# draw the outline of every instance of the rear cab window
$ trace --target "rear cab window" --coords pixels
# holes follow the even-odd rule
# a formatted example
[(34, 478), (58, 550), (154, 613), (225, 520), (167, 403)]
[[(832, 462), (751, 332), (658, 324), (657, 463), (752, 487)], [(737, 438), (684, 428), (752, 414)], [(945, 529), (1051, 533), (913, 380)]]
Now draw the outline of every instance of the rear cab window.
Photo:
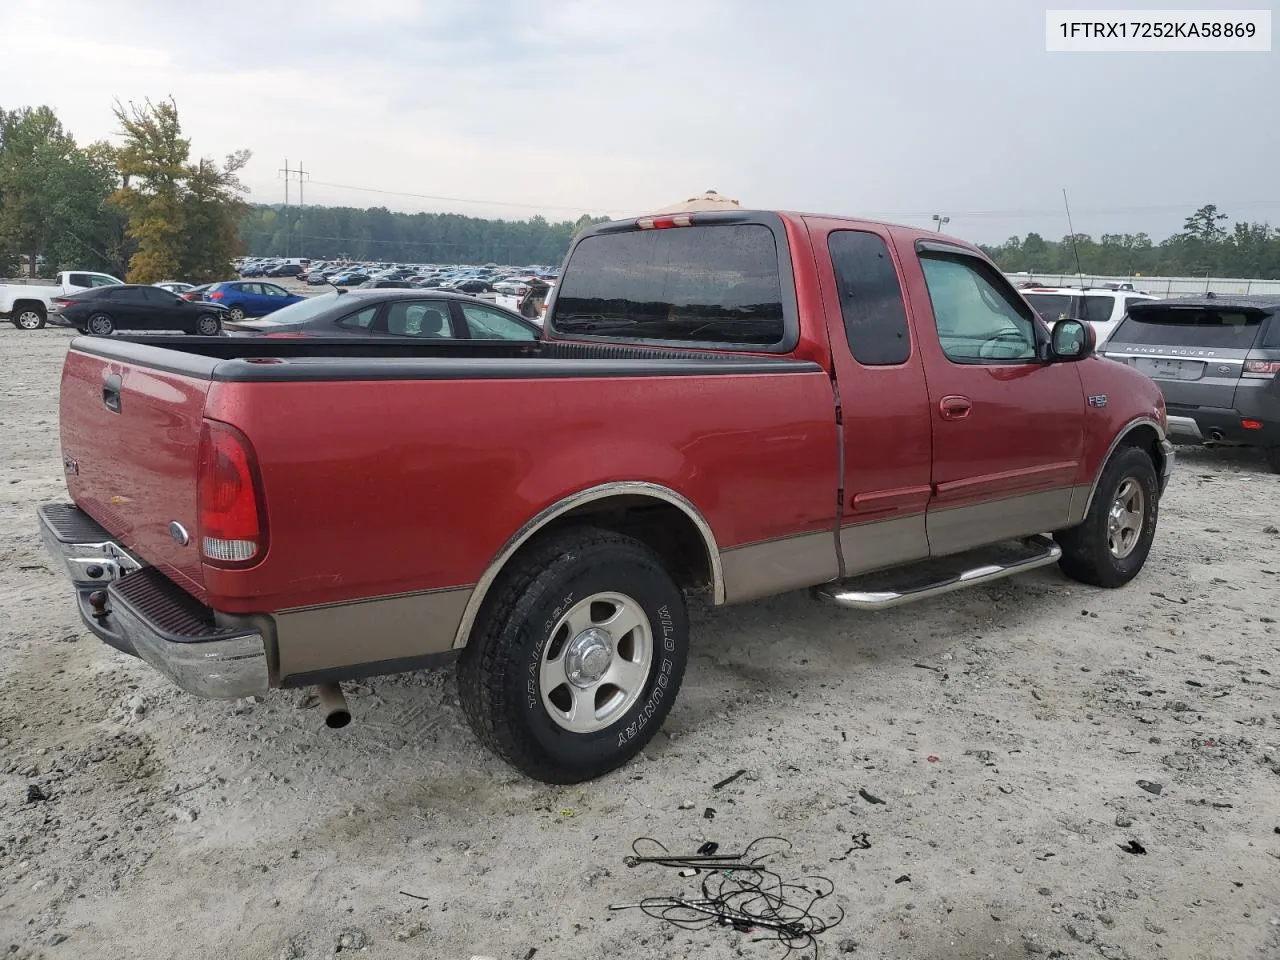
[(799, 337), (789, 252), (781, 220), (771, 215), (694, 214), (673, 218), (645, 218), (641, 221), (684, 219), (693, 225), (646, 229), (627, 224), (612, 224), (582, 238), (572, 249), (546, 322), (553, 333), (578, 338), (594, 338), (676, 346), (692, 345), (738, 351), (785, 352), (793, 348)]

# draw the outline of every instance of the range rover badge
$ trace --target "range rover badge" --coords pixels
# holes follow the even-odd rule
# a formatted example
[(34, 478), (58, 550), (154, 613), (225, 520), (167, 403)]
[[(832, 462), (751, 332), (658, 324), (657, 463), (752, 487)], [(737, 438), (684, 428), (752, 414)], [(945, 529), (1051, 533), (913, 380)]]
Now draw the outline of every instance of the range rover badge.
[(189, 542), (189, 535), (186, 529), (176, 521), (169, 523), (169, 533), (178, 544), (186, 546)]

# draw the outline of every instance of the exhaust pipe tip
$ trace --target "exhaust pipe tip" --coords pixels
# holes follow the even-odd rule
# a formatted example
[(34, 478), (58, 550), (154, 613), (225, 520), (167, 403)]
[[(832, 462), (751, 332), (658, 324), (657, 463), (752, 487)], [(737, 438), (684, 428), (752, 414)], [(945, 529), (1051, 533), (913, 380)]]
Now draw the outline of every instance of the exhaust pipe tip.
[(333, 729), (339, 729), (348, 725), (351, 720), (351, 714), (345, 697), (338, 683), (317, 684), (316, 691), (323, 714), (326, 727)]

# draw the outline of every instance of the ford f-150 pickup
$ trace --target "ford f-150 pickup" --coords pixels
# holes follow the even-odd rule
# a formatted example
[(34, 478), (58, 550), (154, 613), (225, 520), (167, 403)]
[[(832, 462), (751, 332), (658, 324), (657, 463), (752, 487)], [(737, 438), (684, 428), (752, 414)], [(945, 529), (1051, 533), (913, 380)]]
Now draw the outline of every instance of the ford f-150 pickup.
[(526, 775), (560, 784), (596, 777), (630, 759), (659, 728), (680, 687), (690, 642), (685, 593), (701, 589), (718, 605), (804, 588), (851, 611), (874, 611), (1056, 562), (1071, 579), (1116, 588), (1136, 576), (1147, 559), (1173, 457), (1160, 390), (1141, 372), (1095, 356), (1092, 328), (1071, 318), (1048, 327), (975, 246), (914, 229), (835, 217), (737, 211), (661, 215), (599, 225), (574, 240), (537, 343), (140, 337), (72, 340), (61, 383), (61, 440), (71, 504), (44, 505), (38, 514), (45, 543), (71, 577), (84, 624), (111, 646), (142, 658), (194, 695), (235, 698), (277, 687), (318, 686), (330, 726), (349, 720), (339, 682), (456, 660), (462, 706), (480, 738)]

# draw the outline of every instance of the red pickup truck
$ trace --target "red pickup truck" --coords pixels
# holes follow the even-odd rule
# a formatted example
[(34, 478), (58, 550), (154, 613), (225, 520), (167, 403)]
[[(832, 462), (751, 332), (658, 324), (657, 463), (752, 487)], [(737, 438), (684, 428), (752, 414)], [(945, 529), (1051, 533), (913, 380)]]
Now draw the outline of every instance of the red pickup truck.
[(70, 574), (86, 626), (113, 647), (141, 657), (194, 695), (230, 697), (316, 684), (332, 726), (349, 719), (337, 682), (456, 660), (463, 707), (478, 736), (521, 771), (551, 783), (598, 777), (633, 757), (660, 725), (680, 687), (690, 640), (684, 593), (704, 587), (717, 605), (808, 587), (830, 603), (868, 612), (1056, 562), (1067, 576), (1105, 588), (1126, 584), (1145, 564), (1173, 457), (1160, 390), (1139, 372), (1095, 356), (1092, 329), (1073, 319), (1047, 327), (976, 247), (929, 232), (844, 218), (733, 210), (648, 217), (598, 226), (574, 241), (537, 343), (80, 337), (71, 342), (61, 384), (61, 438), (71, 503), (39, 509), (45, 543)]

